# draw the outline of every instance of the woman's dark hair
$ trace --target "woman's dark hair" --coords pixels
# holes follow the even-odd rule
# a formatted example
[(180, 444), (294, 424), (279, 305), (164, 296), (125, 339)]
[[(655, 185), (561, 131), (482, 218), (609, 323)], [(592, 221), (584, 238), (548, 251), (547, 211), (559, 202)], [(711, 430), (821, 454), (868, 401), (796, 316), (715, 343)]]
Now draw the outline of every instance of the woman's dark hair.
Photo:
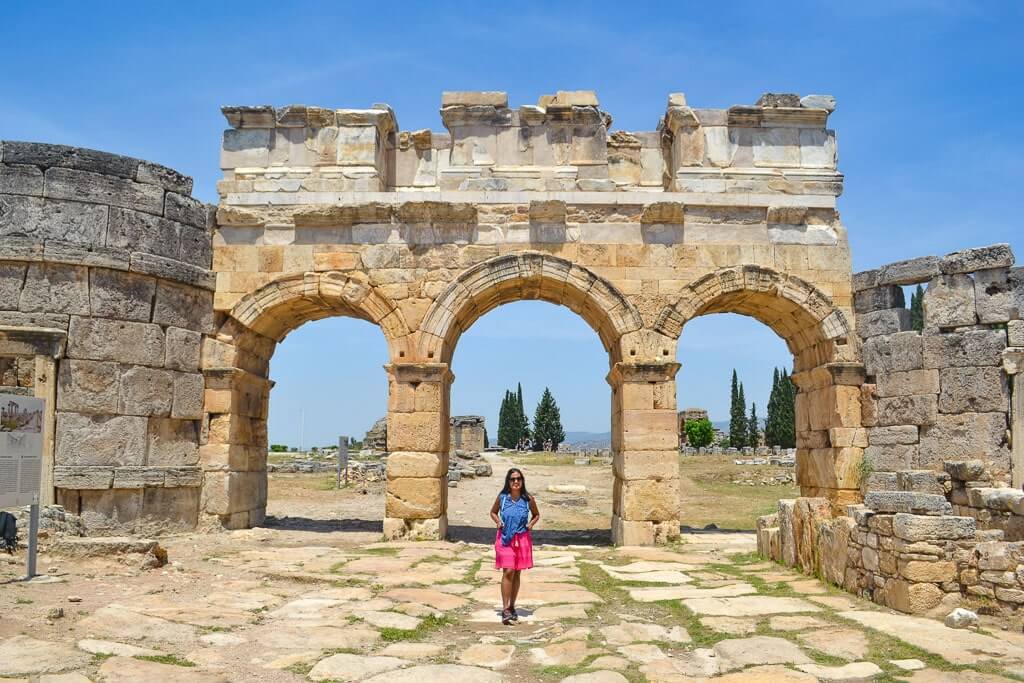
[(530, 501), (531, 497), (527, 490), (525, 479), (525, 476), (519, 468), (512, 467), (507, 471), (504, 482), (504, 486), (500, 493), (503, 494), (510, 494), (511, 490), (510, 485), (510, 478), (513, 473), (518, 473), (522, 478), (521, 491), (521, 495), (526, 501)]

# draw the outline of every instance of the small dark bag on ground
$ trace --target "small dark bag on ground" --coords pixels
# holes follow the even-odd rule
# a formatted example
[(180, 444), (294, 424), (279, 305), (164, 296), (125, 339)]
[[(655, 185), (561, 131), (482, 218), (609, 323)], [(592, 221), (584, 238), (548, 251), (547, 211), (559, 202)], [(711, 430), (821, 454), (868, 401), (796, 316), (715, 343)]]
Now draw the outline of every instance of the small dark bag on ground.
[(17, 548), (17, 523), (15, 517), (11, 514), (7, 512), (0, 512), (0, 550), (6, 551), (8, 554), (12, 554)]

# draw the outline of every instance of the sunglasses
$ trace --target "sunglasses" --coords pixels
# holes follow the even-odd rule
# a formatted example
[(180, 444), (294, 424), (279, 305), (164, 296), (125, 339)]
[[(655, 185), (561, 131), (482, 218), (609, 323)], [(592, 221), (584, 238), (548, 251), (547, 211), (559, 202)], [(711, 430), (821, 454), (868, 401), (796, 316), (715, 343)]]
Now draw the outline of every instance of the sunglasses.
[(521, 482), (523, 478), (519, 477), (512, 477), (508, 480), (511, 482)]

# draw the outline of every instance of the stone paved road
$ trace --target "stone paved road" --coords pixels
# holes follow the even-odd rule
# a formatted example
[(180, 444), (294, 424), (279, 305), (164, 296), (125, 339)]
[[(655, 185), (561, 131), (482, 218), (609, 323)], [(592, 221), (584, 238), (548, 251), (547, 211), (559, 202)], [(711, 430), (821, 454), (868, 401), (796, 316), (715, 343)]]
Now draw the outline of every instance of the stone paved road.
[[(1024, 638), (1020, 634), (956, 631), (934, 621), (893, 614), (753, 557), (754, 537), (746, 534), (693, 534), (673, 548), (538, 547), (535, 568), (526, 575), (520, 601), (522, 620), (517, 627), (503, 627), (497, 617), (498, 587), (489, 547), (463, 543), (378, 544), (341, 535), (319, 535), (320, 546), (295, 531), (258, 529), (227, 534), (171, 538), (170, 555), (202, 557), (196, 561), (143, 572), (105, 560), (65, 562), (49, 558), (57, 583), (0, 584), (0, 677), (52, 683), (146, 681), (471, 681), (670, 682), (714, 679), (724, 681), (999, 681), (1024, 672)], [(50, 614), (55, 606), (64, 609), (63, 618)]]

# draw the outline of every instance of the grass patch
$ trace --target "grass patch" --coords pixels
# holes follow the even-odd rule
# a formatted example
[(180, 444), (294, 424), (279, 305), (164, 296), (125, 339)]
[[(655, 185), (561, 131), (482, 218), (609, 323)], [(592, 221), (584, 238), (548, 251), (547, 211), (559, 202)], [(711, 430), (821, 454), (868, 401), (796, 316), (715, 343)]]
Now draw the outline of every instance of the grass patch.
[(410, 641), (416, 641), (424, 639), (430, 632), (455, 623), (455, 622), (450, 616), (446, 615), (439, 617), (433, 615), (429, 615), (422, 619), (419, 625), (414, 629), (400, 629), (388, 627), (379, 629), (382, 640), (389, 642)]
[(611, 577), (597, 566), (589, 563), (581, 563), (579, 567), (580, 571), (580, 584), (586, 589), (612, 604), (619, 604), (623, 598), (619, 587), (620, 583)]
[(399, 548), (393, 547), (377, 547), (373, 548), (363, 548), (359, 549), (358, 554), (361, 555), (386, 556), (397, 556), (399, 552)]
[(32, 604), (35, 602), (31, 599), (19, 597), (15, 599), (15, 604), (24, 605)]
[(691, 636), (693, 647), (704, 648), (710, 648), (720, 641), (737, 637), (726, 633), (717, 631), (708, 627), (701, 622), (697, 614), (690, 610), (677, 600), (655, 602), (670, 614), (674, 621), (682, 625)]
[(793, 467), (735, 465), (731, 456), (680, 456), (680, 498), (684, 501), (681, 516), (683, 523), (699, 529), (712, 522), (722, 529), (755, 530), (757, 517), (776, 512), (778, 499), (799, 497), (799, 489), (796, 485), (752, 486), (731, 483), (735, 480), (768, 478), (785, 473), (792, 474)]
[(94, 666), (99, 666), (108, 659), (109, 659), (115, 655), (108, 653), (93, 653), (91, 660), (91, 664)]
[(181, 658), (173, 654), (163, 654), (161, 655), (135, 655), (135, 659), (182, 667), (196, 667), (195, 663), (189, 660)]
[(313, 662), (298, 662), (296, 663), (284, 668), (285, 671), (296, 674), (305, 678), (316, 664)]

